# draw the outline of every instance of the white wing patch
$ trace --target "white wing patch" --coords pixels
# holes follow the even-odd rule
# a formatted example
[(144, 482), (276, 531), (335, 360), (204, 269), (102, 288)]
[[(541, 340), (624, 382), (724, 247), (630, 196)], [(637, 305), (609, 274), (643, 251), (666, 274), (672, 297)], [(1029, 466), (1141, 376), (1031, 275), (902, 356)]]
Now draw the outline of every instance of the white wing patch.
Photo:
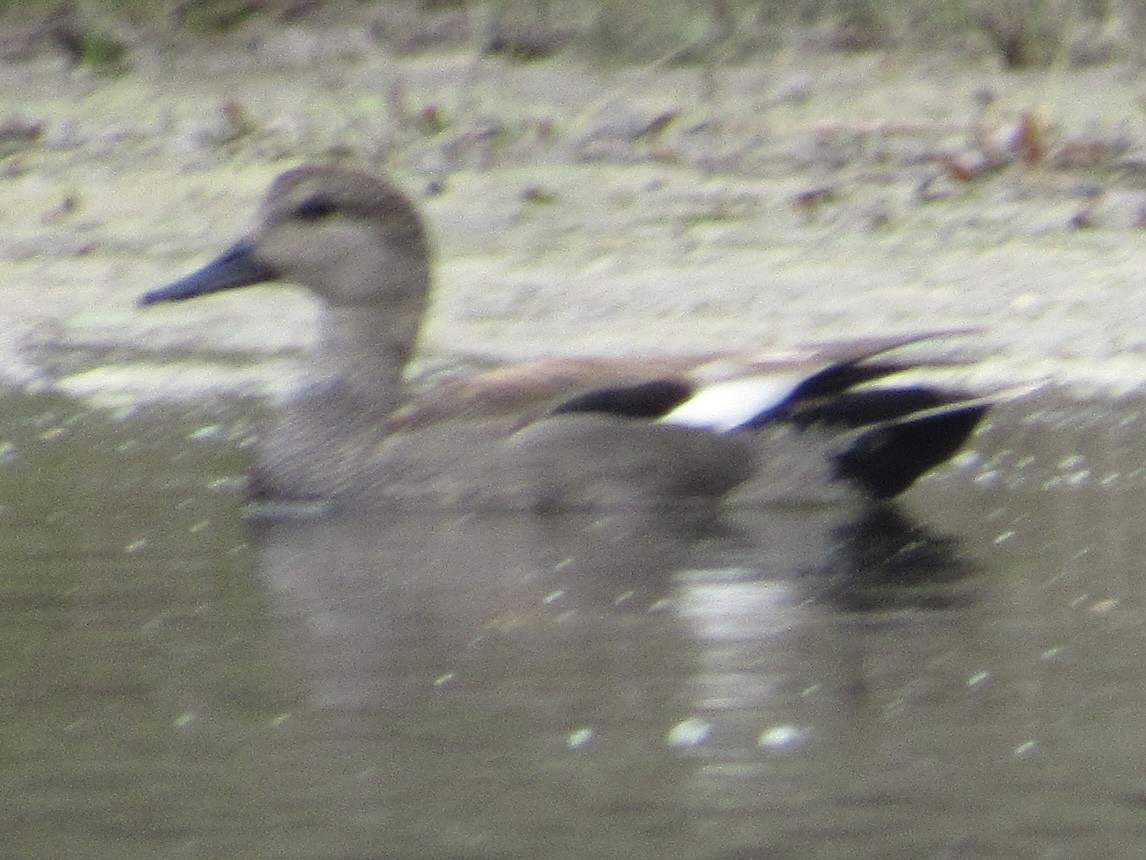
[(719, 382), (700, 388), (693, 396), (659, 419), (663, 423), (727, 433), (745, 424), (763, 412), (778, 405), (788, 398), (798, 385), (807, 378), (807, 374), (790, 374), (780, 375), (771, 373), (767, 376), (747, 377)]

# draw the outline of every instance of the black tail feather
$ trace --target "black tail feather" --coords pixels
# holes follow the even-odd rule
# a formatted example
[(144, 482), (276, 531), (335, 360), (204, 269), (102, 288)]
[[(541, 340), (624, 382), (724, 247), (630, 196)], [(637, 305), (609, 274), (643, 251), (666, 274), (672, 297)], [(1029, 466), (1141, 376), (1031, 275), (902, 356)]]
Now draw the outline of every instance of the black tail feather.
[(859, 385), (911, 369), (914, 365), (910, 363), (887, 361), (872, 361), (862, 362), (857, 360), (833, 364), (808, 377), (794, 389), (786, 401), (791, 404), (810, 399), (831, 397), (842, 393)]
[(793, 421), (802, 427), (815, 423), (815, 419), (804, 421), (797, 420), (796, 416), (820, 404), (830, 404), (833, 400), (845, 396), (848, 389), (909, 369), (910, 365), (887, 363), (861, 363), (850, 361), (831, 365), (804, 379), (779, 403), (763, 411), (743, 425), (743, 429), (759, 429), (778, 422)]
[(877, 426), (860, 434), (849, 447), (835, 457), (835, 477), (852, 481), (877, 500), (889, 499), (908, 489), (921, 475), (950, 458), (961, 447), (990, 408), (990, 403), (977, 402)]
[(973, 399), (971, 395), (958, 392), (947, 392), (924, 386), (906, 386), (895, 388), (879, 388), (843, 393), (830, 399), (793, 405), (783, 419), (802, 429), (817, 425), (835, 428), (851, 429), (894, 421), (927, 411)]

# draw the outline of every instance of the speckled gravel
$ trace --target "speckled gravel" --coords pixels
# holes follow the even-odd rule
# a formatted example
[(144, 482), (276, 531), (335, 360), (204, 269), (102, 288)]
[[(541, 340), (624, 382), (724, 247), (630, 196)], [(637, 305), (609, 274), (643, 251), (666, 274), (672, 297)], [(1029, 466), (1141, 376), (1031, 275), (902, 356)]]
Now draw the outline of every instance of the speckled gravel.
[[(224, 393), (275, 394), (288, 386), (313, 325), (314, 305), (296, 290), (262, 288), (144, 312), (133, 306), (138, 293), (183, 274), (238, 236), (272, 175), (308, 159), (347, 158), (388, 172), (421, 201), (439, 250), (438, 290), (423, 345), (423, 370), (547, 352), (776, 344), (885, 331), (979, 326), (983, 333), (968, 340), (982, 361), (962, 375), (973, 384), (1046, 380), (1084, 394), (1126, 394), (1146, 383), (1146, 249), (1138, 226), (1144, 215), (1142, 74), (1119, 67), (1025, 75), (879, 55), (839, 57), (783, 55), (766, 65), (721, 69), (711, 90), (701, 69), (646, 67), (604, 71), (568, 57), (523, 65), (461, 53), (392, 58), (360, 30), (283, 28), (250, 40), (136, 54), (130, 73), (104, 78), (48, 58), (0, 68), (1, 263), (6, 300), (0, 308), (0, 378), (21, 386), (60, 389), (107, 404)], [(972, 154), (990, 133), (1003, 136), (1028, 111), (1038, 118), (1047, 156), (1029, 164), (1019, 159), (965, 182), (943, 165)], [(1088, 147), (1082, 165), (1067, 144)]]

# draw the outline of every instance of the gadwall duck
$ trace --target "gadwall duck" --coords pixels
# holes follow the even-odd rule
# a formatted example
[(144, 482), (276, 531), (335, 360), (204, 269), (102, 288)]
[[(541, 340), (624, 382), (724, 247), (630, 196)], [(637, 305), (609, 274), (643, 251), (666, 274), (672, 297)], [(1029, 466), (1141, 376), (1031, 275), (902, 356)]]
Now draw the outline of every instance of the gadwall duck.
[(849, 485), (873, 500), (893, 497), (957, 452), (991, 405), (981, 398), (919, 385), (870, 385), (921, 364), (903, 356), (905, 347), (946, 333), (873, 338), (826, 344), (779, 356), (748, 353), (637, 357), (623, 360), (588, 357), (550, 358), (518, 364), (416, 392), (404, 378), (427, 306), (431, 277), (431, 249), (422, 220), (412, 201), (386, 179), (339, 166), (313, 165), (288, 170), (273, 181), (251, 233), (195, 273), (140, 297), (143, 306), (271, 281), (293, 282), (307, 287), (323, 301), (325, 313), (308, 380), (282, 409), (262, 439), (251, 490), (261, 499), (317, 501), (354, 506), (402, 501), (449, 505), (545, 509), (642, 506), (726, 497), (733, 503), (803, 497), (812, 485)]

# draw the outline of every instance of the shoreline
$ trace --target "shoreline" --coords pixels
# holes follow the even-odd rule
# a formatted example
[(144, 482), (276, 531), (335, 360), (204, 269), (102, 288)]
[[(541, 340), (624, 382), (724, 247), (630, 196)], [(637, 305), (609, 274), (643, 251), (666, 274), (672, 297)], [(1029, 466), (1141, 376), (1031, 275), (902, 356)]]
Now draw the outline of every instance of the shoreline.
[[(436, 294), (421, 353), (428, 371), (481, 358), (516, 358), (548, 353), (790, 345), (865, 334), (958, 328), (983, 330), (968, 345), (984, 359), (963, 373), (968, 384), (987, 386), (1045, 380), (1083, 397), (1132, 395), (1146, 385), (1146, 252), (1138, 226), (1146, 201), (1135, 167), (1146, 143), (1137, 72), (1111, 67), (1033, 75), (953, 67), (945, 59), (909, 66), (882, 56), (780, 58), (772, 64), (721, 70), (717, 97), (706, 99), (700, 69), (598, 71), (565, 58), (522, 65), (461, 54), (398, 59), (358, 49), (315, 71), (303, 36), (298, 49), (282, 51), (275, 66), (224, 53), (207, 73), (203, 48), (167, 66), (151, 61), (123, 77), (100, 79), (43, 62), (0, 67), (11, 100), (3, 117), (42, 125), (37, 139), (8, 153), (0, 175), (9, 203), (0, 235), (0, 269), (9, 297), (0, 315), (0, 377), (13, 384), (62, 391), (97, 402), (122, 404), (224, 393), (280, 394), (311, 337), (314, 309), (297, 291), (262, 288), (144, 313), (133, 306), (139, 293), (180, 276), (242, 234), (270, 177), (302, 160), (341, 157), (390, 172), (420, 202), (439, 253)], [(943, 176), (942, 160), (971, 151), (977, 126), (1003, 130), (1030, 110), (1045, 124), (1048, 152), (1079, 138), (1126, 144), (1119, 156), (1079, 170), (1016, 162), (964, 183)], [(942, 194), (925, 200), (919, 189), (939, 176)]]

